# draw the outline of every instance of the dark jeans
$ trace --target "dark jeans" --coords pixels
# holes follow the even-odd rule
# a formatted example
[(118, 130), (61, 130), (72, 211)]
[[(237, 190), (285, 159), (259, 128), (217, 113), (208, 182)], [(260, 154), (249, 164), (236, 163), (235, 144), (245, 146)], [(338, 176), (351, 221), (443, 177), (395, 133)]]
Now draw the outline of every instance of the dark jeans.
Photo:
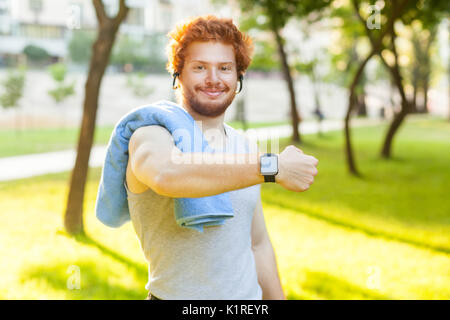
[(146, 300), (163, 300), (156, 297), (149, 292), (148, 297), (147, 296)]

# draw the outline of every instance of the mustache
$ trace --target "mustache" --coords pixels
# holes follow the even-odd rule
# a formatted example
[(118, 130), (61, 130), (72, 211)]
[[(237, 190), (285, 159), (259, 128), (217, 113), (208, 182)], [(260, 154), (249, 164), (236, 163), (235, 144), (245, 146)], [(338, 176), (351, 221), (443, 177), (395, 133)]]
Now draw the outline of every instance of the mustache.
[(226, 91), (230, 90), (228, 86), (209, 86), (205, 87), (201, 86), (196, 86), (195, 89), (198, 90), (207, 90), (222, 91)]

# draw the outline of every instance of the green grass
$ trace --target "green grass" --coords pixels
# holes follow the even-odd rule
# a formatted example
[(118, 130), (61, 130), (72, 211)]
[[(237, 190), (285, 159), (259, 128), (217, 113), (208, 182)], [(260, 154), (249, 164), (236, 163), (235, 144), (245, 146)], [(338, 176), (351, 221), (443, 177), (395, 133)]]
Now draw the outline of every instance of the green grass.
[[(76, 148), (79, 135), (79, 128), (43, 128), (41, 129), (27, 129), (16, 131), (11, 129), (5, 130), (0, 130), (0, 141), (2, 141), (0, 148), (0, 157), (6, 157), (63, 150)], [(96, 130), (94, 140), (94, 144), (106, 144), (108, 141), (113, 129), (112, 125), (103, 127), (97, 127)]]
[(349, 177), (346, 165), (344, 154), (341, 150), (344, 144), (343, 133), (328, 133), (321, 139), (315, 136), (309, 136), (304, 146), (299, 146), (305, 153), (314, 155), (319, 161), (319, 173), (312, 188), (305, 193), (293, 194), (276, 185), (265, 186), (264, 200), (268, 203), (296, 211), (301, 211), (308, 215), (336, 225), (361, 230), (370, 235), (382, 236), (396, 240), (406, 241), (418, 245), (450, 254), (450, 199), (445, 192), (450, 186), (450, 123), (443, 120), (408, 121), (400, 130), (393, 143), (393, 158), (389, 160), (379, 159), (379, 153), (387, 126), (361, 128), (353, 131), (353, 139), (358, 167), (364, 178)]
[[(0, 130), (0, 141), (3, 141), (0, 145), (0, 158), (14, 156), (63, 150), (76, 148), (79, 135), (79, 128), (43, 128), (41, 129), (27, 129), (16, 131), (11, 129), (5, 130)], [(101, 126), (96, 128), (94, 140), (94, 144), (107, 144), (114, 127), (112, 126)], [(249, 123), (248, 128), (255, 128), (288, 124), (288, 121), (280, 121), (276, 122), (265, 122)], [(242, 123), (238, 122), (227, 122), (231, 126), (238, 129), (242, 128)]]
[[(450, 185), (450, 124), (439, 120), (406, 122), (394, 141), (393, 160), (380, 160), (378, 154), (386, 126), (353, 129), (357, 165), (365, 177), (352, 179), (347, 173), (342, 150), (343, 138), (341, 132), (328, 132), (321, 138), (312, 135), (304, 137), (306, 144), (299, 146), (305, 153), (313, 155), (319, 159), (319, 172), (311, 189), (302, 193), (294, 193), (270, 184), (262, 186), (263, 205), (267, 226), (277, 257), (283, 287), (289, 299), (450, 299), (450, 198), (448, 192)], [(99, 168), (90, 170), (86, 192), (85, 221), (88, 237), (76, 240), (67, 236), (62, 230), (62, 215), (67, 195), (69, 173), (54, 174), (9, 182), (0, 183), (0, 252), (2, 259), (0, 266), (0, 296), (4, 299), (144, 299), (147, 294), (144, 288), (147, 278), (147, 268), (135, 234), (130, 223), (118, 229), (105, 228), (95, 217), (94, 208), (100, 172)], [(67, 290), (72, 264), (80, 268), (81, 290)]]

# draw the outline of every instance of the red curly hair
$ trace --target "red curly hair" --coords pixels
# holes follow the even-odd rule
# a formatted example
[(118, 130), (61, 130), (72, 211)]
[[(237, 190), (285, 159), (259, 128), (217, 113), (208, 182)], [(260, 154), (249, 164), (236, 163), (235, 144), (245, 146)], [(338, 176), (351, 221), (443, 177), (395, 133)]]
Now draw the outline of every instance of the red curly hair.
[(176, 26), (174, 31), (168, 33), (170, 40), (167, 47), (168, 61), (166, 68), (171, 74), (176, 72), (181, 73), (184, 65), (184, 61), (187, 47), (194, 41), (218, 41), (233, 45), (236, 60), (238, 76), (243, 75), (251, 62), (251, 58), (254, 49), (252, 40), (249, 36), (239, 31), (237, 27), (233, 24), (232, 19), (222, 18), (218, 18), (212, 15), (206, 15), (193, 18)]

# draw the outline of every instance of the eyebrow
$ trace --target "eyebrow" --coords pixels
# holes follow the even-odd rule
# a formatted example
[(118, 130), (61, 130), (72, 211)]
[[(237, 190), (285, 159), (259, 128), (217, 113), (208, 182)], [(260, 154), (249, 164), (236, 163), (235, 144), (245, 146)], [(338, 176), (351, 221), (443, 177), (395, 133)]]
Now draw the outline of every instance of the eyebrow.
[[(211, 63), (207, 61), (197, 60), (193, 60), (189, 62), (199, 62), (205, 64), (211, 64)], [(228, 61), (224, 62), (220, 62), (217, 64), (234, 64), (234, 62), (232, 61)], [(213, 62), (212, 64), (214, 64)]]

